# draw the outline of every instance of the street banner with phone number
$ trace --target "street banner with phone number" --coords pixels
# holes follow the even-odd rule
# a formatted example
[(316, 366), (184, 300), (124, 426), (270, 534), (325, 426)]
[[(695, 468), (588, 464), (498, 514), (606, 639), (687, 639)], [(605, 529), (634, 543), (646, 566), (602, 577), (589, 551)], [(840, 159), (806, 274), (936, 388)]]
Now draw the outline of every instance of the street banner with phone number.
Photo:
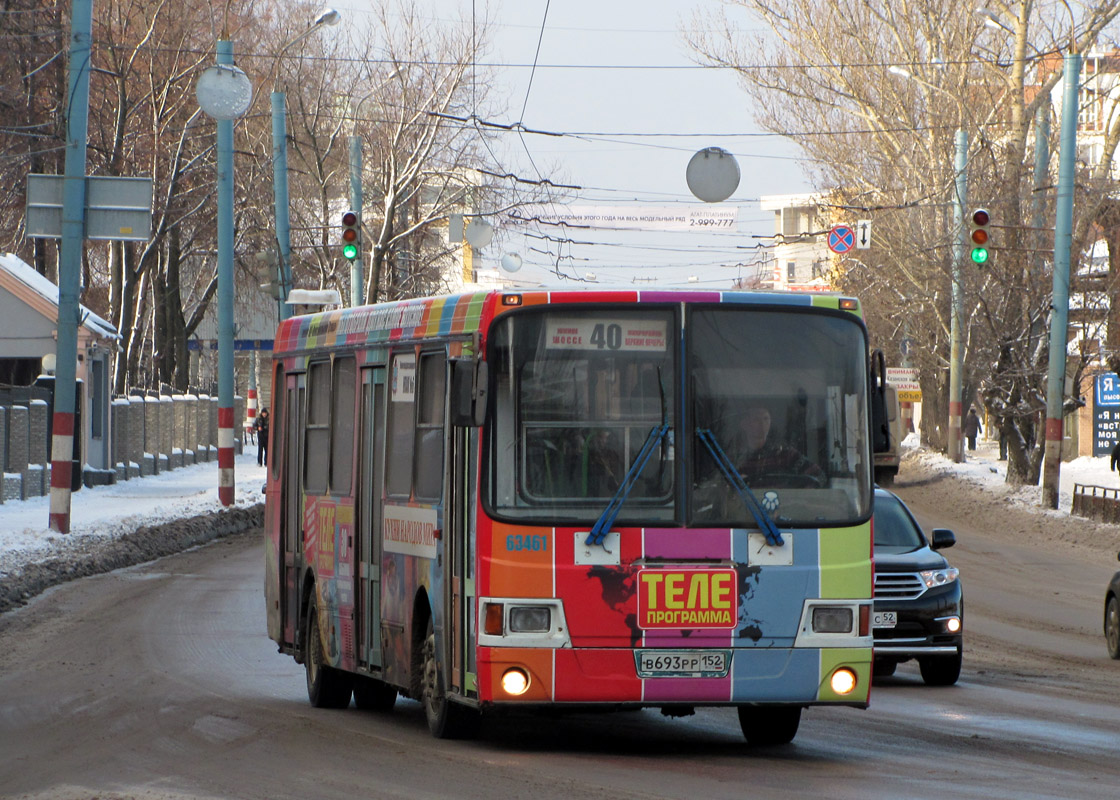
[(527, 206), (510, 211), (507, 218), (514, 224), (528, 224), (561, 225), (584, 228), (659, 231), (735, 230), (738, 222), (738, 206), (714, 207), (708, 204), (683, 204), (671, 207), (622, 206)]

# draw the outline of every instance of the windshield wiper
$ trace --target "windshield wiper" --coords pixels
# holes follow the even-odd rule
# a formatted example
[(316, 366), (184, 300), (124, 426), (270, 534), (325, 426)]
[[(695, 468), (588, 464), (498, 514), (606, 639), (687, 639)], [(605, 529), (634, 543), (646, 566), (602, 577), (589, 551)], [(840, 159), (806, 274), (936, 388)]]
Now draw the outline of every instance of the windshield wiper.
[(773, 546), (784, 545), (784, 540), (780, 531), (771, 518), (766, 513), (761, 504), (730, 460), (714, 435), (709, 429), (697, 429), (697, 436), (710, 452), (724, 476), (740, 496), (745, 507), (750, 511), (758, 526), (764, 533), (767, 543)]
[(622, 506), (655, 449), (668, 432), (670, 426), (664, 422), (651, 428), (641, 449), (635, 458), (618, 489), (592, 528), (585, 543), (589, 545), (602, 545), (614, 522)]
[(621, 508), (653, 452), (669, 431), (665, 391), (660, 365), (657, 372), (661, 411), (661, 423), (650, 430), (641, 449), (634, 459), (616, 492), (592, 528), (585, 542), (586, 545), (599, 545), (605, 548), (604, 541), (619, 513)]

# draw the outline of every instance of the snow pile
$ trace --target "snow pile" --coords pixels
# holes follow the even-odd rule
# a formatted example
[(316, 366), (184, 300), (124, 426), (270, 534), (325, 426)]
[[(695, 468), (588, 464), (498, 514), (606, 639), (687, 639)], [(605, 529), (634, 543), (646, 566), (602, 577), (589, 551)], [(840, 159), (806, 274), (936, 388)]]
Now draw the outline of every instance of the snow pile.
[(0, 504), (0, 612), (22, 603), (52, 585), (80, 577), (149, 561), (220, 537), (258, 527), (262, 524), (265, 469), (256, 465), (255, 453), (247, 452), (235, 458), (235, 504), (227, 510), (221, 506), (217, 496), (218, 463), (208, 462), (108, 486), (83, 488), (71, 496), (71, 533), (62, 535), (49, 529), (49, 496)]

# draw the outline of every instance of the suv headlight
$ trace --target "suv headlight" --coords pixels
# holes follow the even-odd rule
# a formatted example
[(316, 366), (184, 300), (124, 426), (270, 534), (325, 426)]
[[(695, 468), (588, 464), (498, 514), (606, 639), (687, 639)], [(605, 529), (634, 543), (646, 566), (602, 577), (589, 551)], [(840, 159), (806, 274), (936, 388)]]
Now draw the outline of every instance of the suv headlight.
[(922, 571), (919, 574), (927, 588), (935, 588), (950, 584), (958, 579), (959, 571), (957, 568), (948, 567), (943, 569)]

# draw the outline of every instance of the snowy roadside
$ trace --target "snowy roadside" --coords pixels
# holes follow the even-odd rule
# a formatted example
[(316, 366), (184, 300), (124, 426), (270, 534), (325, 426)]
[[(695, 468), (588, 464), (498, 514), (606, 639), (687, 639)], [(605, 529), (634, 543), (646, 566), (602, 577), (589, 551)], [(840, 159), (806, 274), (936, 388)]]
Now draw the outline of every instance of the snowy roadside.
[(48, 529), (49, 497), (0, 504), (0, 613), (17, 607), (51, 586), (77, 578), (149, 561), (222, 537), (261, 526), (263, 515), (261, 488), (265, 481), (265, 469), (256, 465), (255, 448), (249, 448), (235, 459), (236, 490), (234, 506), (223, 508), (217, 498), (217, 461), (193, 465), (153, 476), (102, 487), (84, 488), (72, 495), (70, 534), (59, 534)]
[[(64, 535), (48, 530), (49, 497), (0, 504), (0, 613), (24, 604), (47, 588), (66, 581), (149, 561), (225, 536), (260, 527), (263, 516), (261, 488), (265, 481), (265, 469), (256, 465), (254, 447), (236, 458), (236, 505), (224, 510), (217, 499), (217, 462), (194, 465), (153, 476), (104, 487), (84, 488), (72, 496), (72, 532)], [(1009, 504), (1018, 511), (1061, 518), (1069, 530), (1062, 538), (1085, 541), (1099, 537), (1099, 532), (1116, 533), (1117, 527), (1069, 517), (1074, 483), (1113, 487), (1120, 485), (1117, 476), (1109, 471), (1108, 458), (1081, 458), (1062, 464), (1059, 510), (1042, 509), (1040, 486), (1010, 486), (1005, 483), (1006, 463), (999, 461), (997, 444), (981, 441), (962, 464), (953, 463), (942, 455), (918, 447), (913, 434), (903, 444), (903, 462), (898, 484), (940, 476), (951, 478), (971, 503), (981, 494), (998, 504)]]
[(970, 484), (1014, 505), (1032, 509), (1042, 513), (1070, 516), (1075, 483), (1120, 489), (1120, 478), (1109, 470), (1109, 457), (1082, 457), (1060, 464), (1059, 507), (1056, 511), (1041, 508), (1042, 486), (1012, 486), (1006, 483), (1007, 462), (998, 460), (998, 442), (979, 440), (975, 451), (966, 451), (966, 461), (959, 464), (953, 462), (940, 453), (918, 447), (916, 434), (910, 434), (903, 442), (903, 465), (899, 476), (905, 478), (907, 461), (912, 466), (918, 465), (925, 471), (935, 473), (952, 473), (958, 480)]

